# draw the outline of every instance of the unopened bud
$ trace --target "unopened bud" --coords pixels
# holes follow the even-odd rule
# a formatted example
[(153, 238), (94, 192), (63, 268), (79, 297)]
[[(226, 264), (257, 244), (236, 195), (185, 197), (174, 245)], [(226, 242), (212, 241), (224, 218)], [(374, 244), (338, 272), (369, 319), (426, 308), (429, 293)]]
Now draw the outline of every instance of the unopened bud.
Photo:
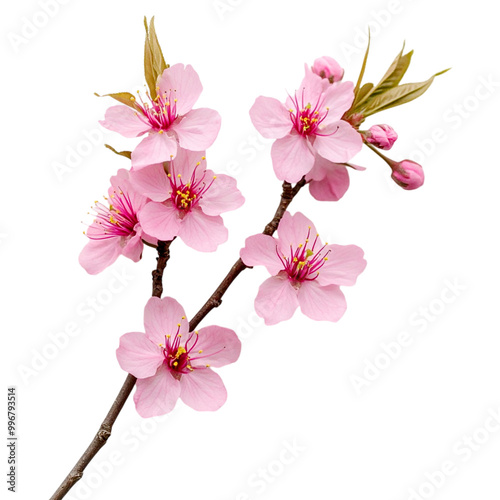
[(395, 142), (397, 140), (398, 136), (394, 129), (388, 125), (381, 124), (383, 125), (375, 125), (370, 128), (365, 134), (365, 140), (369, 143), (378, 148), (384, 150), (390, 150)]
[(413, 190), (422, 186), (424, 182), (424, 172), (422, 166), (419, 164), (410, 160), (404, 160), (400, 162), (394, 162), (391, 166), (393, 171), (391, 176), (394, 181), (405, 190)]
[(313, 73), (314, 73), (322, 78), (326, 78), (332, 83), (337, 82), (342, 80), (344, 73), (344, 71), (336, 60), (328, 56), (324, 56), (315, 60), (313, 64), (312, 69)]

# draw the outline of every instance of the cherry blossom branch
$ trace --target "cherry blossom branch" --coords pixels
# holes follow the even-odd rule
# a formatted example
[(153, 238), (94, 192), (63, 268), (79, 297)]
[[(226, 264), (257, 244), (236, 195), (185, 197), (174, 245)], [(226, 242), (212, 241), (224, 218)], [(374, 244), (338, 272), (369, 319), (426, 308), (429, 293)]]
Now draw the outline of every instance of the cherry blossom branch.
[[(112, 427), (130, 394), (137, 379), (129, 374), (92, 442), (54, 494), (49, 500), (61, 500), (82, 476), (85, 469), (96, 454), (104, 445), (111, 434)], [(248, 267), (239, 258), (211, 296), (190, 322), (189, 327), (192, 332), (211, 310), (219, 306), (222, 302), (222, 298), (229, 287), (241, 272)], [(280, 203), (273, 218), (265, 227), (263, 233), (270, 236), (276, 231), (281, 220), (291, 202), (306, 183), (305, 177), (294, 186), (287, 182), (283, 183)], [(172, 240), (167, 242), (159, 241), (157, 247), (158, 255), (156, 269), (152, 272), (153, 280), (153, 296), (161, 298), (163, 290), (163, 273), (170, 255), (169, 250)]]
[(76, 482), (82, 478), (85, 469), (97, 453), (106, 443), (111, 434), (112, 427), (116, 419), (121, 411), (135, 384), (136, 379), (133, 375), (128, 374), (126, 379), (108, 413), (102, 423), (97, 433), (90, 444), (76, 464), (49, 500), (60, 500), (66, 495)]
[[(128, 374), (125, 381), (100, 427), (97, 433), (88, 447), (70, 472), (49, 500), (61, 500), (69, 491), (82, 477), (84, 471), (90, 462), (98, 452), (106, 443), (111, 434), (112, 427), (116, 420), (135, 385), (137, 379), (133, 376)], [(173, 240), (165, 242), (159, 241), (157, 247), (158, 256), (156, 269), (152, 272), (153, 280), (153, 287), (152, 296), (161, 297), (163, 290), (163, 273), (170, 256), (169, 248)]]
[[(222, 302), (222, 297), (233, 282), (241, 272), (249, 266), (246, 266), (240, 258), (236, 262), (223, 280), (208, 300), (198, 312), (191, 320), (189, 324), (190, 331), (193, 331), (197, 326), (211, 310), (219, 306)], [(280, 203), (275, 213), (274, 217), (264, 228), (263, 234), (271, 236), (276, 230), (289, 205), (300, 190), (306, 184), (305, 177), (293, 187), (289, 182), (284, 182)]]
[(163, 291), (163, 273), (170, 256), (170, 250), (169, 250), (171, 243), (176, 239), (165, 242), (166, 241), (159, 241), (157, 247), (158, 256), (157, 259), (157, 268), (154, 270), (152, 272), (153, 281), (152, 296), (155, 297), (161, 298)]

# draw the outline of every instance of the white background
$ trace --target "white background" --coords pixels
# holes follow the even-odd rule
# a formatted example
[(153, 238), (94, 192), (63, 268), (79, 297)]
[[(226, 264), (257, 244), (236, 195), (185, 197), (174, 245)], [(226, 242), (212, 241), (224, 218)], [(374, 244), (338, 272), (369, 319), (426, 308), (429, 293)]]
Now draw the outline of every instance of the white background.
[[(404, 81), (420, 81), (445, 68), (453, 67), (418, 101), (374, 117), (366, 124), (389, 123), (401, 136), (389, 156), (400, 160), (414, 155), (425, 167), (426, 184), (416, 192), (405, 192), (390, 181), (390, 169), (368, 150), (354, 160), (369, 169), (351, 174), (351, 187), (340, 203), (317, 203), (304, 189), (290, 207), (312, 218), (325, 241), (359, 245), (365, 250), (368, 266), (355, 287), (345, 289), (349, 309), (339, 324), (313, 322), (298, 311), (292, 320), (266, 329), (253, 312), (253, 300), (267, 273), (261, 268), (243, 273), (224, 299), (224, 304), (203, 322), (234, 328), (242, 336), (243, 352), (239, 362), (220, 370), (229, 392), (228, 404), (214, 414), (196, 412), (180, 403), (166, 419), (141, 420), (128, 400), (109, 441), (69, 496), (74, 499), (199, 498), (221, 500), (329, 498), (382, 500), (499, 498), (500, 425), (488, 415), (498, 414), (500, 374), (498, 328), (498, 125), (499, 86), (497, 17), (488, 1), (477, 0), (464, 9), (457, 2), (421, 0), (336, 2), (323, 0), (222, 0), (216, 9), (212, 0), (186, 2), (69, 0), (45, 20), (40, 1), (26, 0), (5, 5), (2, 17), (2, 144), (0, 241), (2, 349), (6, 371), (2, 386), (17, 385), (19, 406), (18, 431), (18, 499), (48, 499), (90, 441), (125, 378), (114, 357), (120, 334), (142, 330), (143, 307), (150, 295), (150, 272), (155, 266), (155, 253), (149, 248), (138, 265), (122, 258), (96, 278), (88, 275), (77, 265), (90, 205), (107, 192), (109, 177), (129, 162), (103, 148), (104, 141), (129, 150), (133, 142), (98, 127), (111, 101), (92, 94), (142, 89), (143, 15), (154, 15), (167, 62), (193, 64), (205, 88), (198, 105), (217, 109), (223, 117), (222, 130), (208, 154), (209, 167), (219, 173), (232, 170), (247, 201), (241, 209), (224, 217), (231, 239), (214, 254), (199, 254), (176, 241), (166, 273), (165, 294), (178, 298), (191, 318), (229, 269), (247, 236), (261, 231), (278, 204), (280, 185), (272, 173), (269, 141), (262, 141), (252, 126), (247, 112), (259, 94), (283, 98), (301, 82), (304, 62), (326, 54), (335, 57), (346, 69), (346, 79), (357, 79), (368, 25), (372, 28), (372, 48), (366, 79), (378, 81), (405, 41), (416, 55)], [(61, 176), (55, 174), (56, 164), (66, 164), (70, 149), (86, 153)], [(405, 331), (411, 343), (398, 350), (392, 343)], [(394, 361), (385, 356), (382, 344), (392, 344)], [(450, 475), (436, 474), (446, 461)], [(28, 22), (46, 24), (29, 32)], [(77, 327), (72, 338), (60, 332)], [(94, 297), (100, 311), (89, 312)], [(95, 138), (95, 145), (87, 144), (86, 134)]]

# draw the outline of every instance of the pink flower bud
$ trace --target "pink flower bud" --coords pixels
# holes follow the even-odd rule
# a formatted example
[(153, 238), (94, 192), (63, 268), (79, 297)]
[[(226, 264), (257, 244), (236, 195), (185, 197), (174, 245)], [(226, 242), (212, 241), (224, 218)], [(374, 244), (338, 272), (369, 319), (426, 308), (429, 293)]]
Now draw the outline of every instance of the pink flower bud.
[(419, 164), (410, 160), (404, 160), (401, 162), (394, 162), (391, 166), (393, 171), (391, 176), (394, 181), (405, 190), (413, 190), (422, 186), (424, 182), (424, 172), (422, 166)]
[(383, 150), (390, 150), (398, 137), (397, 133), (395, 132), (393, 128), (387, 125), (381, 124), (383, 125), (375, 125), (371, 127), (368, 131), (365, 136), (366, 141), (374, 146)]
[(328, 56), (324, 56), (315, 60), (312, 69), (313, 73), (314, 73), (322, 78), (326, 78), (332, 83), (337, 82), (342, 80), (344, 73), (344, 71), (338, 63), (332, 58)]

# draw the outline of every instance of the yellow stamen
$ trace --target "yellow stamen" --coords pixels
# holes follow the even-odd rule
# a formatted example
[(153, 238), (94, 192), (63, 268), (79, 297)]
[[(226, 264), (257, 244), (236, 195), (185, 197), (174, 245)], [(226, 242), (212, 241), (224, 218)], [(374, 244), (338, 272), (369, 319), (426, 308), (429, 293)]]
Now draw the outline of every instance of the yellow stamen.
[(176, 353), (175, 357), (178, 358), (183, 354), (187, 352), (185, 348), (183, 347), (179, 347)]

